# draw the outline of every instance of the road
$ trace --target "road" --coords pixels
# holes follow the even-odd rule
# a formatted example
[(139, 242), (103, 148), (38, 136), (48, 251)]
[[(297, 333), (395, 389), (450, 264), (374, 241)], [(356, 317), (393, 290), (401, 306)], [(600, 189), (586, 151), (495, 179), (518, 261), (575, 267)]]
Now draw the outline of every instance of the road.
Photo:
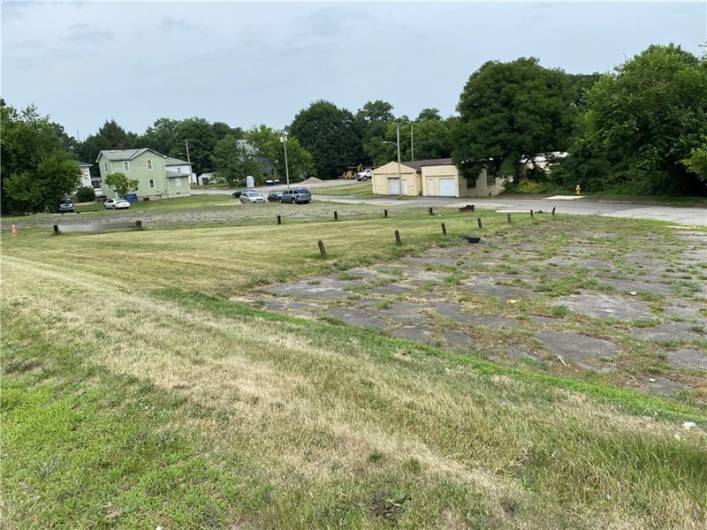
[[(316, 194), (316, 187), (342, 185), (336, 181), (326, 181), (317, 186), (310, 186), (314, 200), (354, 204), (368, 204), (398, 208), (413, 207), (440, 207), (456, 208), (469, 204), (475, 204), (478, 208), (492, 209), (505, 212), (538, 210), (551, 211), (554, 206), (558, 212), (576, 215), (593, 215), (605, 217), (630, 218), (665, 221), (680, 225), (707, 226), (707, 208), (691, 207), (679, 207), (639, 204), (634, 203), (583, 198), (574, 200), (546, 198), (501, 197), (487, 198), (469, 198), (465, 199), (455, 198), (430, 197), (410, 198), (402, 200), (394, 198), (367, 198), (321, 195)], [(230, 194), (233, 190), (192, 190), (192, 194)], [(274, 187), (259, 188), (264, 191), (275, 189)]]

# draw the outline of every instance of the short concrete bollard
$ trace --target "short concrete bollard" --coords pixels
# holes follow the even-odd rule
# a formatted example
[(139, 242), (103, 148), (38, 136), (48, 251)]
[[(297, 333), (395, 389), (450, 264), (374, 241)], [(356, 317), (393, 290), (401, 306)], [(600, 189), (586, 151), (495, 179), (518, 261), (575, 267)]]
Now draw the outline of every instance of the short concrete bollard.
[(281, 215), (277, 215), (276, 218), (277, 225), (281, 225), (282, 223)]
[(507, 215), (507, 222), (510, 223), (511, 223), (511, 215), (509, 212)]
[(534, 216), (534, 212), (531, 208), (530, 213), (530, 217), (533, 218)]
[(433, 209), (431, 206), (429, 209), (429, 215), (434, 215)]
[(135, 222), (135, 226), (136, 228), (141, 230), (143, 228), (141, 220), (136, 220)]
[(401, 243), (401, 238), (400, 234), (398, 230), (395, 230), (394, 234), (395, 236), (396, 244), (400, 245)]
[(318, 240), (318, 242), (317, 242), (320, 253), (321, 258), (326, 258), (327, 256), (325, 246), (323, 241), (322, 240)]
[(388, 210), (386, 209), (384, 209), (384, 218), (388, 218)]
[(483, 223), (481, 217), (477, 218), (477, 222), (478, 226), (479, 229), (483, 229)]
[(441, 228), (443, 236), (446, 236), (447, 234), (447, 228), (445, 223), (441, 223)]
[(554, 216), (556, 211), (556, 207), (553, 207), (552, 212), (551, 211), (552, 216)]
[(335, 221), (338, 220), (338, 212), (336, 211), (334, 211), (334, 219)]

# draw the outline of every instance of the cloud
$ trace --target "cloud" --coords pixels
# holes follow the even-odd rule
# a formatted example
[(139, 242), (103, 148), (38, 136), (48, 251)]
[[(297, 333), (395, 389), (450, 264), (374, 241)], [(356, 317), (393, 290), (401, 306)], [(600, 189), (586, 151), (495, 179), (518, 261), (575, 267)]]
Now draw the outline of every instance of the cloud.
[(113, 40), (113, 34), (111, 31), (94, 29), (91, 25), (83, 23), (72, 24), (68, 29), (69, 35), (63, 38), (63, 41), (71, 43), (98, 44)]
[(192, 23), (185, 19), (171, 16), (163, 16), (160, 22), (160, 28), (164, 31), (168, 32), (191, 31), (204, 34), (205, 30), (200, 26)]

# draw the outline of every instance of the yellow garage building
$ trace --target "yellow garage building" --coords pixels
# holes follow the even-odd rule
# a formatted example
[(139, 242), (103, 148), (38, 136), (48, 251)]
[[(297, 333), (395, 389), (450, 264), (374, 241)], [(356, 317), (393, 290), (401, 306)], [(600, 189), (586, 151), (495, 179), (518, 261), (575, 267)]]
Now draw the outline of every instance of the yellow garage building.
[(374, 169), (372, 180), (372, 190), (374, 194), (383, 195), (390, 195), (458, 197), (485, 197), (498, 195), (504, 188), (505, 178), (488, 176), (484, 169), (476, 179), (466, 178), (460, 175), (458, 170), (450, 158), (438, 159), (409, 161), (400, 163), (396, 162), (391, 162)]

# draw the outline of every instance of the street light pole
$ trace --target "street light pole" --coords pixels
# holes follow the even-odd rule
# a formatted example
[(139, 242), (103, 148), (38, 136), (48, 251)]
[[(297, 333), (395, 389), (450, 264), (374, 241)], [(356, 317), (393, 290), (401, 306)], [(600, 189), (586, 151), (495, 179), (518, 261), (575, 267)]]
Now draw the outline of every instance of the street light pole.
[(281, 141), (283, 144), (284, 152), (284, 156), (286, 175), (286, 179), (287, 189), (290, 190), (289, 175), (289, 171), (287, 153), (287, 136), (288, 134), (286, 130), (283, 130), (281, 136)]
[(410, 127), (411, 133), (411, 160), (415, 161), (414, 152), (414, 126), (412, 123)]
[(397, 128), (397, 149), (398, 171), (398, 180), (400, 188), (400, 192), (402, 193), (401, 167), (401, 163), (400, 140), (400, 128), (398, 123)]

